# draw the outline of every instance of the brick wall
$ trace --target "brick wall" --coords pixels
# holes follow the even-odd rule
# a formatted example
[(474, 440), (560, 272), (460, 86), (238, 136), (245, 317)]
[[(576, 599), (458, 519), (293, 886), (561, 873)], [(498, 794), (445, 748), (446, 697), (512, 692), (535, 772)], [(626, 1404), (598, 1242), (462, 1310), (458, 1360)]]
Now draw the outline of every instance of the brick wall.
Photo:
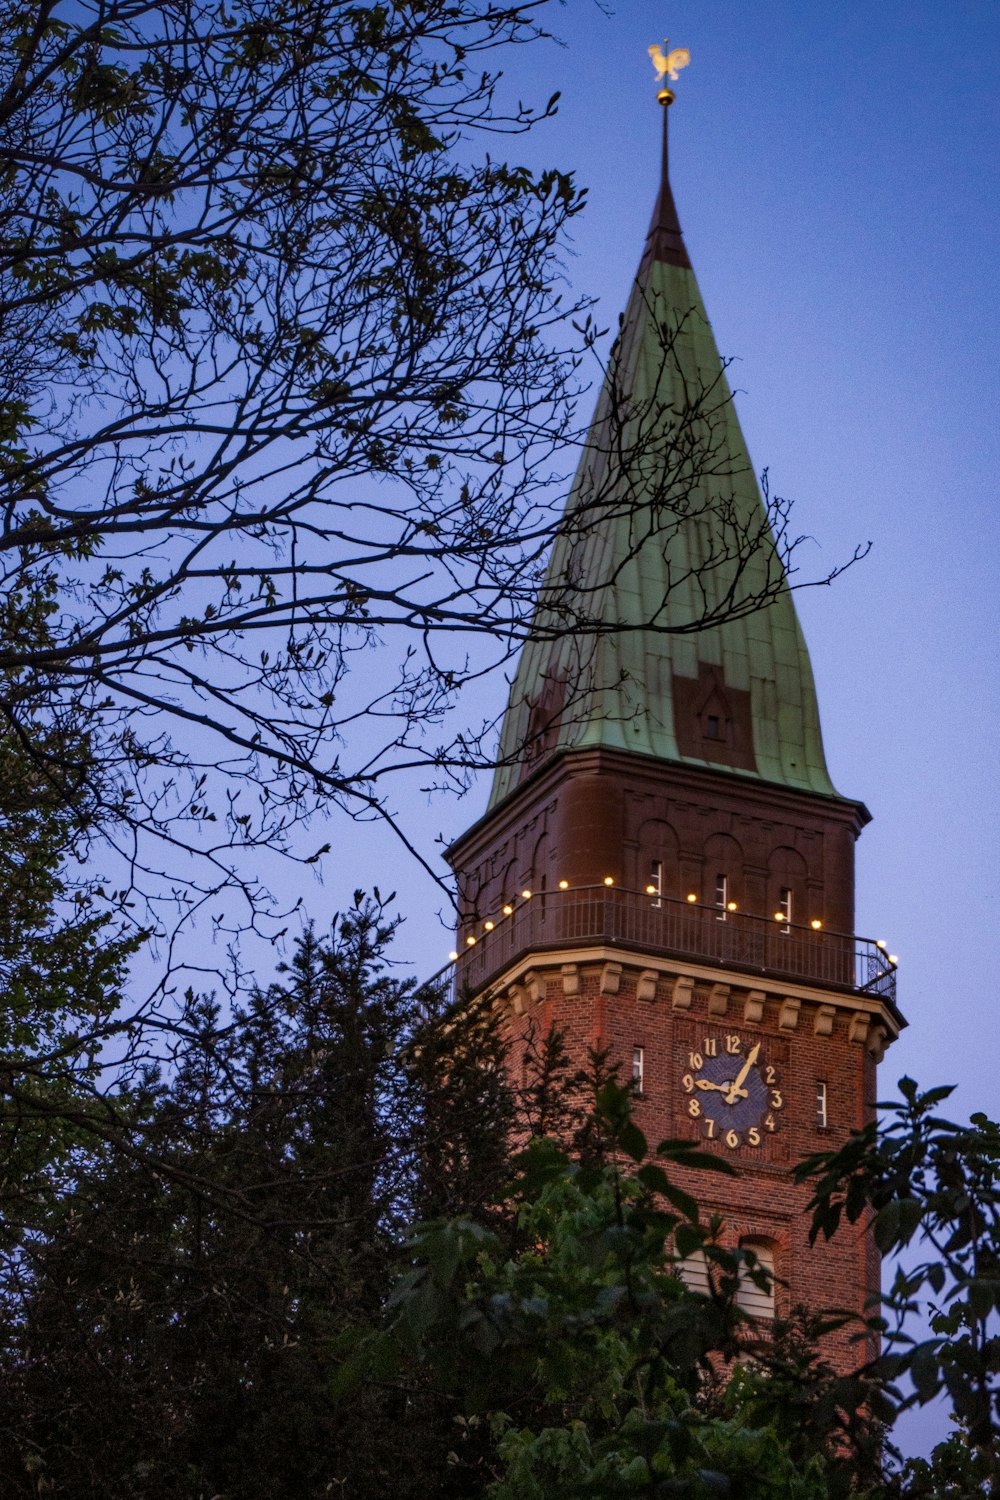
[[(723, 1242), (735, 1248), (744, 1240), (764, 1241), (774, 1248), (777, 1277), (776, 1304), (780, 1314), (799, 1304), (814, 1310), (838, 1306), (861, 1314), (878, 1281), (878, 1256), (869, 1234), (847, 1225), (832, 1242), (809, 1245), (808, 1187), (793, 1183), (790, 1167), (805, 1154), (835, 1147), (870, 1117), (875, 1067), (855, 1012), (840, 1008), (817, 1029), (818, 1006), (806, 1001), (790, 1008), (787, 995), (761, 991), (733, 976), (655, 974), (627, 963), (580, 963), (568, 977), (562, 966), (530, 970), (527, 983), (513, 986), (517, 1009), (510, 1010), (512, 1064), (519, 1082), (527, 1039), (557, 1026), (575, 1063), (583, 1065), (590, 1048), (607, 1048), (623, 1082), (631, 1076), (634, 1048), (643, 1048), (643, 1091), (635, 1106), (635, 1119), (652, 1146), (670, 1136), (696, 1140), (737, 1167), (736, 1178), (673, 1168), (678, 1184), (694, 1194), (706, 1217), (717, 1212), (724, 1220)], [(690, 1087), (692, 1051), (702, 1055), (714, 1044), (717, 1059), (738, 1043), (737, 1057), (746, 1057), (759, 1042), (758, 1062), (772, 1071), (767, 1105), (780, 1098), (780, 1108), (765, 1110), (774, 1127), (758, 1126), (759, 1144), (750, 1144), (750, 1126), (742, 1125), (737, 1146), (726, 1145), (727, 1110), (722, 1093)], [(863, 1357), (847, 1330), (829, 1335), (827, 1357), (846, 1373)], [(816, 1086), (827, 1084), (828, 1125), (822, 1129), (817, 1122)], [(709, 1131), (706, 1104), (716, 1111), (715, 1130)], [(725, 1076), (729, 1065), (713, 1061), (717, 1076)]]

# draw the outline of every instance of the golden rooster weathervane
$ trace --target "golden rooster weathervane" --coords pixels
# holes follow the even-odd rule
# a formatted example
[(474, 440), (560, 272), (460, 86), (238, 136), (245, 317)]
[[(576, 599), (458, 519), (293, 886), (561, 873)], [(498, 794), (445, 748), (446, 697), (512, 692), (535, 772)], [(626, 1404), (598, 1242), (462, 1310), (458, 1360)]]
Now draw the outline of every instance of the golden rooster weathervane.
[(679, 71), (690, 63), (690, 51), (686, 48), (669, 49), (669, 41), (665, 39), (662, 47), (658, 44), (653, 44), (647, 49), (656, 72), (656, 82), (662, 86), (657, 95), (659, 102), (668, 104), (674, 100), (674, 92), (663, 83), (664, 79), (677, 80)]

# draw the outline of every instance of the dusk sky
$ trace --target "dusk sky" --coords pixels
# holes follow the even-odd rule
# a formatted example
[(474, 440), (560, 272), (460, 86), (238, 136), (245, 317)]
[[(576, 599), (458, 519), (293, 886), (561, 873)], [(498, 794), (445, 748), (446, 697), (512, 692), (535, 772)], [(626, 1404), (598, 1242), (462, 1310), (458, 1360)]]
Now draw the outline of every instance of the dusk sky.
[[(565, 43), (514, 53), (507, 75), (512, 88), (525, 98), (563, 94), (559, 117), (508, 154), (573, 169), (590, 189), (590, 208), (576, 222), (571, 288), (599, 295), (601, 324), (615, 324), (635, 272), (656, 191), (660, 121), (647, 45), (665, 36), (692, 51), (671, 114), (672, 181), (685, 237), (720, 349), (730, 355), (740, 417), (756, 469), (769, 468), (774, 492), (795, 499), (795, 530), (816, 539), (802, 548), (802, 569), (821, 574), (870, 539), (872, 553), (832, 586), (796, 596), (815, 671), (828, 763), (839, 791), (865, 801), (875, 817), (858, 844), (857, 932), (885, 940), (900, 957), (900, 1003), (911, 1024), (882, 1066), (883, 1093), (906, 1071), (923, 1083), (956, 1082), (958, 1111), (998, 1108), (997, 925), (998, 563), (996, 486), (1000, 463), (996, 225), (1000, 8), (992, 3), (863, 5), (674, 3), (667, 17), (643, 0), (624, 0), (608, 16), (591, 0), (574, 0), (555, 14)], [(423, 975), (439, 967), (452, 943), (439, 890), (371, 827), (340, 828), (334, 840), (342, 852), (322, 887), (306, 881), (305, 903), (320, 923), (359, 885), (395, 889), (406, 922), (397, 949)], [(485, 810), (486, 780), (461, 802), (436, 801), (416, 818), (429, 854)], [(487, 695), (498, 710), (506, 688), (497, 680)]]

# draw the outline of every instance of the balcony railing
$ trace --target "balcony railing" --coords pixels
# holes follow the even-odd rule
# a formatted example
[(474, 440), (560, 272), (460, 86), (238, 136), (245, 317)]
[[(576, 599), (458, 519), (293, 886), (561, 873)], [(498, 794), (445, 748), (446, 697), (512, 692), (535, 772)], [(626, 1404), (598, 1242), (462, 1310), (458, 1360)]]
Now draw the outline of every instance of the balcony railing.
[(522, 896), (507, 914), (497, 914), (489, 928), (483, 921), (460, 932), (456, 974), (458, 985), (481, 989), (526, 953), (599, 944), (634, 948), (645, 954), (688, 959), (754, 975), (811, 982), (878, 997), (895, 1006), (896, 966), (881, 944), (871, 940), (613, 886), (604, 885)]

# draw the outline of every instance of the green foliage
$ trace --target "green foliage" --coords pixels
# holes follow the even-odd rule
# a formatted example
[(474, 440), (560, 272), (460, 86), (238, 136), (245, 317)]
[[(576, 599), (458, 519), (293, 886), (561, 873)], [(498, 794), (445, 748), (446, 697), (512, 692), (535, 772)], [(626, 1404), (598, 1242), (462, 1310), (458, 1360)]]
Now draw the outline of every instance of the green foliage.
[[(169, 1072), (148, 1075), (109, 1103), (116, 1134), (81, 1133), (71, 1180), (49, 1198), (47, 1218), (7, 1282), (0, 1369), (4, 1417), (0, 1429), (0, 1494), (9, 1495), (136, 1496), (148, 1500), (214, 1495), (270, 1500), (326, 1496), (335, 1484), (360, 1497), (424, 1495), (431, 1475), (445, 1470), (450, 1413), (439, 1419), (432, 1394), (410, 1400), (374, 1381), (349, 1389), (338, 1377), (354, 1346), (381, 1317), (388, 1285), (400, 1263), (403, 1225), (419, 1203), (439, 1202), (440, 1183), (461, 1159), (476, 1162), (463, 1200), (453, 1185), (447, 1206), (477, 1211), (500, 1175), (509, 1110), (494, 1024), (481, 1009), (444, 1007), (441, 997), (391, 977), (382, 954), (392, 927), (376, 905), (361, 903), (341, 918), (327, 941), (307, 933), (283, 977), (224, 1022), (214, 1003), (189, 995)], [(475, 1048), (476, 1072), (463, 1065)]]
[[(934, 1112), (953, 1090), (944, 1086), (921, 1093), (911, 1078), (900, 1080), (901, 1100), (880, 1104), (881, 1117), (837, 1151), (808, 1158), (796, 1170), (799, 1178), (814, 1181), (812, 1238), (835, 1235), (843, 1219), (854, 1225), (871, 1215), (876, 1242), (883, 1253), (900, 1253), (894, 1280), (882, 1301), (896, 1322), (887, 1332), (887, 1351), (875, 1367), (882, 1378), (896, 1382), (906, 1376), (912, 1388), (904, 1404), (923, 1404), (946, 1392), (972, 1450), (984, 1458), (994, 1486), (1000, 1476), (996, 1452), (1000, 1429), (1000, 1189), (1000, 1126), (978, 1113), (963, 1127)], [(922, 1316), (930, 1322), (931, 1338), (917, 1338), (908, 1329)]]
[[(727, 1165), (684, 1142), (663, 1142), (652, 1155), (630, 1114), (628, 1091), (606, 1080), (595, 1095), (593, 1125), (605, 1144), (599, 1160), (582, 1163), (549, 1139), (531, 1139), (521, 1154), (506, 1198), (517, 1214), (513, 1233), (503, 1234), (468, 1220), (424, 1224), (411, 1236), (413, 1263), (392, 1296), (395, 1322), (374, 1344), (383, 1370), (389, 1351), (461, 1401), (467, 1424), (488, 1424), (498, 1446), (486, 1492), (495, 1500), (624, 1495), (770, 1497), (817, 1500), (853, 1493), (855, 1439), (874, 1443), (862, 1412), (845, 1421), (841, 1404), (870, 1395), (870, 1383), (836, 1381), (826, 1366), (805, 1385), (796, 1415), (783, 1417), (777, 1375), (784, 1373), (786, 1396), (801, 1376), (786, 1350), (761, 1344), (734, 1300), (746, 1258), (717, 1245), (718, 1223), (702, 1223), (695, 1200), (671, 1180), (672, 1169), (728, 1171)], [(706, 1253), (711, 1270), (708, 1296), (690, 1292), (678, 1274), (678, 1263), (695, 1248)], [(460, 1447), (453, 1456), (471, 1484), (482, 1482), (483, 1456), (477, 1449), (468, 1460)], [(753, 1350), (753, 1362), (768, 1361), (766, 1377), (740, 1365)], [(820, 1401), (821, 1380), (831, 1388)]]
[(979, 1500), (997, 1493), (996, 1472), (991, 1451), (971, 1445), (965, 1425), (959, 1425), (958, 1429), (934, 1448), (929, 1459), (911, 1459), (904, 1464), (893, 1492), (901, 1494), (905, 1500)]
[[(142, 933), (125, 933), (109, 918), (99, 881), (84, 878), (76, 866), (107, 788), (93, 762), (88, 730), (69, 713), (52, 714), (31, 674), (0, 673), (17, 712), (0, 719), (0, 988), (0, 1247), (16, 1288), (27, 1241), (44, 1219), (52, 1194), (70, 1177), (81, 1137), (80, 1122), (98, 1096), (107, 1047), (119, 1045), (123, 1024), (123, 986), (128, 959), (141, 943)], [(14, 589), (0, 603), (0, 629), (8, 638), (51, 647), (52, 589), (40, 586), (33, 591)]]

